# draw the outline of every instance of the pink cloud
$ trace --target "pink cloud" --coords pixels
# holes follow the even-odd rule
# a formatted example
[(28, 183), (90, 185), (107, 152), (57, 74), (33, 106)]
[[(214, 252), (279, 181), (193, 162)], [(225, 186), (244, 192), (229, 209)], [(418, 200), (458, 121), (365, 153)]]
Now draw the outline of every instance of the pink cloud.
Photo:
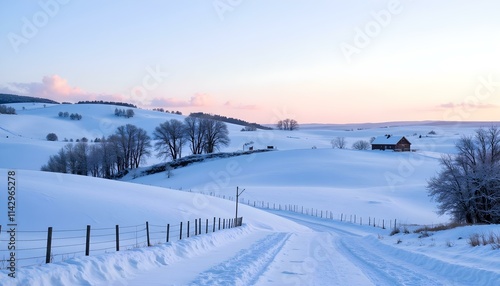
[(490, 109), (497, 108), (498, 106), (494, 104), (472, 102), (468, 103), (465, 102), (457, 104), (455, 103), (449, 102), (447, 103), (441, 104), (437, 107), (443, 109), (466, 108), (470, 108), (485, 109)]
[(151, 101), (151, 106), (159, 107), (163, 106), (164, 107), (207, 107), (212, 106), (216, 103), (214, 99), (211, 95), (204, 93), (197, 93), (188, 100), (184, 100), (175, 98), (156, 98)]
[(54, 76), (46, 76), (42, 79), (42, 83), (45, 88), (46, 86), (46, 90), (51, 93), (54, 94), (62, 96), (73, 96), (85, 94), (80, 88), (76, 87), (71, 87), (66, 80), (57, 75), (52, 75)]
[(0, 89), (3, 92), (38, 97), (45, 98), (61, 102), (68, 101), (96, 100), (117, 101), (123, 101), (124, 99), (123, 95), (113, 94), (100, 94), (87, 92), (78, 87), (72, 86), (69, 84), (67, 80), (57, 75), (50, 76), (45, 76), (42, 78), (42, 82), (20, 83), (9, 83), (8, 86)]
[(213, 97), (208, 94), (204, 93), (196, 93), (195, 95), (191, 97), (190, 102), (190, 106), (202, 107), (213, 106), (215, 103), (215, 99), (214, 101)]

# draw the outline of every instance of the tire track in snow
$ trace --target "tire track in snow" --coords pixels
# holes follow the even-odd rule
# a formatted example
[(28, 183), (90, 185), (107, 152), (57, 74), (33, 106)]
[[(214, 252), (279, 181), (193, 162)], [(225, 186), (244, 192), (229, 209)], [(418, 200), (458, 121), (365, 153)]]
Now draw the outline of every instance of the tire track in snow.
[(190, 285), (250, 285), (255, 283), (259, 277), (267, 268), (292, 234), (286, 233), (274, 233), (255, 243), (251, 246), (238, 252), (234, 257), (200, 274)]
[[(450, 263), (450, 262), (430, 257), (426, 255), (393, 247), (379, 242), (375, 237), (366, 237), (347, 242), (343, 239), (340, 243), (349, 251), (360, 259), (368, 263), (376, 263), (378, 266), (377, 260), (384, 261), (385, 264), (393, 265), (393, 269), (379, 266), (379, 270), (388, 273), (393, 272), (394, 267), (398, 267), (404, 271), (409, 271), (410, 274), (418, 272), (419, 275), (427, 277), (433, 283), (427, 283), (405, 282), (407, 279), (403, 273), (396, 278), (399, 283), (406, 285), (491, 285), (500, 285), (500, 280), (498, 277), (498, 272), (464, 265)], [(355, 248), (352, 244), (356, 244)]]
[(370, 280), (376, 285), (449, 285), (449, 282), (442, 281), (435, 273), (428, 272), (421, 268), (389, 254), (379, 253), (376, 245), (366, 245), (362, 238), (348, 237), (344, 237), (336, 241), (339, 251), (362, 269)]
[[(403, 258), (398, 258), (396, 254), (385, 253), (378, 249), (376, 244), (366, 241), (366, 237), (335, 226), (328, 221), (319, 221), (307, 219), (298, 216), (282, 215), (285, 217), (310, 228), (318, 232), (330, 232), (333, 236), (331, 242), (322, 241), (323, 247), (325, 249), (333, 248), (341, 255), (361, 270), (374, 285), (450, 285), (450, 281), (444, 281), (438, 274), (418, 266), (410, 262), (405, 262)], [(466, 284), (454, 284), (452, 285), (464, 285)]]

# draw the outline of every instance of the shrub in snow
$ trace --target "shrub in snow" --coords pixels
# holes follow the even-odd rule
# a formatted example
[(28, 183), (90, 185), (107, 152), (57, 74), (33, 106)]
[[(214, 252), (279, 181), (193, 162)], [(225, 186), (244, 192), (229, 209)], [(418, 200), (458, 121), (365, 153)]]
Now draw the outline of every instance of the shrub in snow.
[(15, 108), (11, 107), (4, 105), (0, 105), (0, 114), (16, 114)]
[(359, 150), (366, 150), (370, 149), (371, 145), (370, 142), (362, 140), (357, 140), (359, 141), (354, 142), (352, 146), (352, 149)]
[(400, 229), (397, 227), (396, 227), (391, 231), (390, 236), (392, 236), (396, 234), (400, 233)]
[(345, 137), (339, 137), (341, 136), (334, 138), (331, 142), (332, 148), (335, 148), (342, 149), (346, 148), (347, 144)]
[(58, 139), (57, 135), (54, 133), (49, 133), (46, 137), (47, 141), (57, 141)]
[(114, 115), (115, 113), (115, 116), (130, 118), (134, 116), (135, 114), (133, 110), (134, 109), (130, 109), (124, 110), (126, 109), (121, 109), (115, 108)]

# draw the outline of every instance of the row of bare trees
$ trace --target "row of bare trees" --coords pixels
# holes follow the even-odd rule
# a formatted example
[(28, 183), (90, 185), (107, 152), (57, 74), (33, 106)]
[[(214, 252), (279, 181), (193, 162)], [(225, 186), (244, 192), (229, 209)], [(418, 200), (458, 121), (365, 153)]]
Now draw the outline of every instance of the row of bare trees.
[(46, 171), (84, 175), (109, 178), (114, 176), (129, 168), (136, 168), (150, 155), (151, 139), (145, 130), (136, 126), (131, 124), (127, 124), (117, 128), (115, 133), (92, 144), (85, 142), (81, 142), (74, 144), (70, 143), (61, 148), (57, 154), (50, 157), (48, 163), (41, 167), (42, 171)]
[(297, 130), (299, 127), (299, 125), (297, 121), (296, 120), (287, 118), (288, 119), (280, 120), (278, 121), (277, 125), (276, 125), (279, 130), (291, 130), (289, 131)]
[(438, 213), (443, 214), (449, 213), (455, 221), (469, 223), (500, 223), (500, 131), (496, 126), (491, 128), (477, 130), (474, 136), (463, 136), (456, 144), (457, 154), (443, 156), (440, 161), (442, 168), (437, 175), (431, 178), (428, 182), (429, 195), (438, 203)]
[(156, 127), (153, 136), (156, 141), (155, 148), (159, 157), (171, 158), (173, 160), (181, 157), (183, 146), (187, 143), (192, 154), (213, 153), (222, 146), (227, 146), (230, 142), (227, 126), (224, 122), (206, 118), (202, 118), (189, 116), (185, 118), (184, 122), (174, 119), (165, 122)]
[[(46, 165), (42, 166), (42, 171), (89, 175), (96, 177), (112, 178), (126, 170), (136, 168), (151, 155), (152, 139), (145, 130), (134, 125), (128, 124), (117, 128), (114, 134), (93, 143), (81, 142), (74, 144), (70, 143), (61, 148), (57, 154), (50, 157)], [(158, 157), (174, 160), (181, 157), (184, 144), (189, 143), (191, 154), (213, 153), (222, 146), (227, 146), (230, 142), (226, 124), (216, 120), (191, 117), (187, 117), (184, 122), (174, 119), (165, 122), (156, 127), (153, 133), (154, 146)]]

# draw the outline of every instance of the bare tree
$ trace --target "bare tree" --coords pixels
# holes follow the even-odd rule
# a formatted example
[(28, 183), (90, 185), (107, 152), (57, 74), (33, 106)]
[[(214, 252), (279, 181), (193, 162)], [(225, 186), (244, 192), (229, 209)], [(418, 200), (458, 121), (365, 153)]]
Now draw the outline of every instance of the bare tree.
[[(88, 175), (87, 162), (87, 144), (82, 142), (73, 145), (72, 143), (65, 145), (62, 151), (59, 152), (58, 156), (65, 158), (67, 171), (68, 173), (80, 175)], [(64, 155), (61, 154), (64, 153)]]
[(80, 142), (75, 145), (73, 149), (73, 154), (74, 158), (76, 161), (76, 169), (74, 169), (74, 174), (82, 175), (87, 176), (88, 174), (88, 144), (84, 142)]
[(339, 136), (335, 138), (331, 141), (332, 148), (345, 149), (347, 144), (345, 137), (341, 137)]
[(205, 143), (204, 148), (206, 153), (212, 153), (216, 150), (214, 149), (218, 149), (222, 146), (226, 146), (230, 144), (230, 140), (228, 136), (229, 132), (225, 123), (221, 121), (211, 120), (213, 119), (207, 119), (206, 121), (204, 141)]
[(358, 150), (366, 150), (370, 149), (371, 145), (370, 142), (363, 140), (359, 140), (355, 142), (354, 142), (352, 146), (353, 149)]
[(145, 158), (150, 156), (151, 155), (150, 151), (151, 145), (151, 139), (147, 134), (147, 133), (144, 129), (140, 128), (138, 128), (136, 133), (135, 136), (135, 142), (136, 140), (135, 148), (133, 149), (131, 154), (132, 158), (132, 165), (134, 168), (138, 168), (141, 162), (145, 161)]
[(277, 126), (278, 130), (283, 130), (284, 128), (283, 124), (283, 120), (279, 120), (277, 123)]
[(184, 122), (185, 130), (186, 137), (190, 144), (190, 149), (193, 154), (202, 154), (204, 147), (205, 141), (204, 143), (205, 131), (205, 127), (207, 124), (205, 119), (200, 118), (192, 116), (186, 117)]
[(93, 177), (100, 177), (102, 173), (102, 166), (103, 148), (103, 144), (95, 143), (97, 144), (91, 144), (91, 146), (89, 146), (87, 159), (88, 169), (88, 170)]
[(481, 129), (477, 130), (474, 137), (463, 137), (459, 139), (456, 145), (458, 152), (455, 156), (448, 155), (441, 158), (442, 171), (428, 181), (429, 195), (438, 202), (439, 214), (450, 213), (455, 221), (471, 223), (500, 223), (500, 132), (495, 126), (487, 130)]
[(155, 148), (158, 152), (158, 157), (170, 158), (174, 160), (181, 157), (182, 153), (182, 148), (184, 143), (186, 139), (185, 127), (181, 121), (174, 119), (169, 120), (171, 121), (166, 121), (155, 128), (153, 135), (155, 140), (158, 140), (155, 144)]
[(119, 169), (122, 165), (119, 158), (123, 158), (120, 152), (119, 144), (119, 140), (117, 135), (111, 135), (106, 139), (102, 138), (100, 144), (102, 148), (101, 167), (101, 176), (106, 178), (110, 178), (114, 176), (114, 175), (121, 170)]
[(41, 169), (42, 171), (55, 172), (63, 173), (67, 173), (67, 160), (65, 151), (62, 147), (57, 154), (49, 157), (49, 160), (47, 164), (42, 166)]
[(118, 162), (120, 165), (119, 170), (138, 167), (140, 162), (146, 157), (150, 155), (149, 150), (151, 146), (150, 139), (145, 130), (136, 126), (131, 124), (128, 124), (123, 126), (118, 127), (113, 137), (110, 137), (110, 141), (114, 143), (114, 145), (117, 150), (115, 151), (118, 156)]

